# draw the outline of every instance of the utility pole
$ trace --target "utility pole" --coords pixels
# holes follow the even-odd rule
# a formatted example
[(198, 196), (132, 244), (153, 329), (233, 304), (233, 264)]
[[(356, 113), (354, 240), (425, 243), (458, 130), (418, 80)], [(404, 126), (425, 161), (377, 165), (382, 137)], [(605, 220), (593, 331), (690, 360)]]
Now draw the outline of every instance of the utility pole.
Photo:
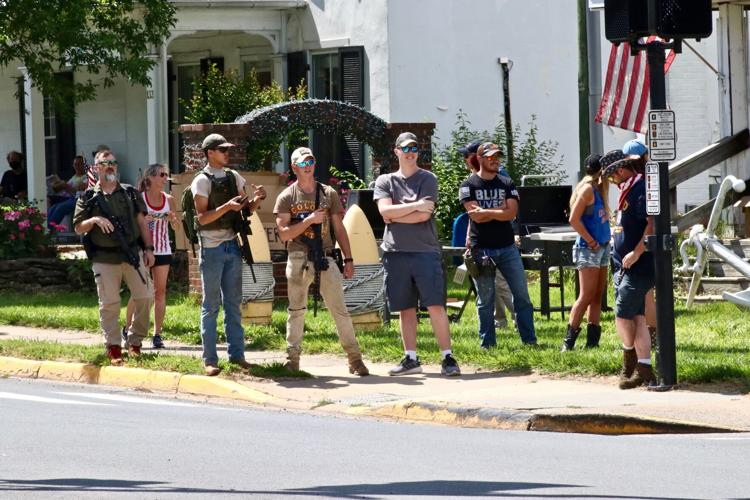
[(513, 177), (515, 173), (513, 141), (513, 134), (511, 116), (509, 85), (509, 76), (510, 70), (514, 64), (508, 57), (502, 57), (497, 60), (501, 67), (503, 76), (503, 89), (504, 111), (504, 119), (506, 135), (506, 149), (507, 167), (509, 174)]

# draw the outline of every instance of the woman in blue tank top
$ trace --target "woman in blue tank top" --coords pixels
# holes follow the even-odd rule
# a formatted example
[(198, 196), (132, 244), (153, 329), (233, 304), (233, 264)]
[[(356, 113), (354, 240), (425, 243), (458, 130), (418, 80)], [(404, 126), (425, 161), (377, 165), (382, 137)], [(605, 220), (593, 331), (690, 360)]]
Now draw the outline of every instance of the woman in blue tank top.
[(601, 310), (601, 297), (606, 288), (610, 249), (609, 245), (611, 234), (609, 221), (610, 215), (607, 201), (609, 185), (607, 179), (601, 176), (600, 155), (591, 155), (586, 160), (586, 175), (574, 189), (570, 202), (571, 211), (569, 222), (578, 234), (573, 247), (573, 259), (577, 268), (580, 287), (579, 295), (571, 310), (565, 338), (561, 349), (562, 353), (573, 349), (577, 338), (581, 330), (580, 326), (584, 313), (587, 312), (587, 348), (598, 347), (601, 334), (600, 320)]

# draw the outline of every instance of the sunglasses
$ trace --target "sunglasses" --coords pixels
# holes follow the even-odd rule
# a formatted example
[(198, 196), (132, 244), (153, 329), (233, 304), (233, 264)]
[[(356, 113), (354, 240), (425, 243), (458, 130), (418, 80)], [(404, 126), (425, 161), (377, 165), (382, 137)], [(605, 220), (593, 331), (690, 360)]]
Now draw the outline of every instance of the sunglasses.
[(229, 147), (223, 146), (219, 147), (213, 148), (215, 151), (219, 151), (221, 153), (226, 153), (229, 151)]
[(156, 176), (163, 178), (168, 177), (169, 174), (164, 172), (160, 172), (162, 173), (154, 174), (153, 177), (158, 177)]
[(403, 153), (409, 153), (407, 152), (417, 153), (419, 149), (418, 150), (418, 146), (414, 145), (416, 146), (406, 146), (400, 147)]
[(502, 155), (498, 153), (497, 153), (487, 157), (489, 160), (500, 160), (502, 159)]
[(310, 160), (306, 160), (299, 162), (297, 162), (296, 165), (297, 167), (302, 168), (311, 167), (315, 165), (315, 160), (313, 159), (308, 159)]
[(102, 160), (96, 163), (99, 165), (104, 166), (106, 166), (105, 167), (110, 165), (113, 166), (118, 166), (118, 162), (115, 160)]

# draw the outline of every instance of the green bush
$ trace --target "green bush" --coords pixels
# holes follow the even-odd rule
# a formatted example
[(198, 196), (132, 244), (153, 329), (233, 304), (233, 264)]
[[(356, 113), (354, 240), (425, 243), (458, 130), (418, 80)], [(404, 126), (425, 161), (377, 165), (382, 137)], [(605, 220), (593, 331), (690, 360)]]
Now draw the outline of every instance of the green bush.
[[(450, 132), (450, 139), (446, 145), (433, 144), (433, 154), (432, 171), (438, 176), (440, 201), (436, 207), (435, 213), (440, 239), (449, 240), (452, 234), (452, 225), (455, 218), (464, 211), (458, 200), (458, 191), (461, 184), (469, 174), (462, 155), (456, 149), (475, 140), (486, 139), (499, 145), (504, 151), (506, 147), (506, 136), (503, 117), (500, 117), (498, 124), (492, 132), (480, 131), (471, 128), (471, 124), (465, 112), (458, 110), (455, 129)], [(527, 128), (524, 132), (519, 124), (513, 129), (513, 161), (504, 165), (516, 185), (520, 185), (520, 180), (523, 175), (551, 175), (551, 179), (535, 180), (528, 185), (558, 184), (567, 177), (563, 167), (563, 157), (558, 155), (558, 143), (547, 140), (539, 140), (536, 118), (533, 114)]]
[[(268, 86), (261, 86), (253, 69), (245, 78), (240, 78), (236, 71), (222, 72), (213, 64), (205, 74), (193, 80), (193, 94), (191, 99), (180, 102), (187, 107), (185, 119), (190, 123), (232, 123), (238, 117), (256, 109), (283, 102), (287, 100), (281, 87), (275, 82)], [(247, 145), (246, 163), (239, 168), (242, 170), (256, 171), (266, 169), (270, 163), (280, 161), (279, 142), (275, 137), (252, 142)], [(305, 99), (307, 91), (303, 83), (296, 88), (287, 90), (289, 100)], [(305, 130), (301, 129), (292, 132), (287, 139), (292, 145), (305, 141)]]

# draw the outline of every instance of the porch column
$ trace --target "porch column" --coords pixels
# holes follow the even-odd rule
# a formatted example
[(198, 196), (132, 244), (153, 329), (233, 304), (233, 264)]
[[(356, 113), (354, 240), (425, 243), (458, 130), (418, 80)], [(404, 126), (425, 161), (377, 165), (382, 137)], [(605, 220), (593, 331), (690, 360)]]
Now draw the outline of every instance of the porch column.
[(36, 88), (32, 88), (32, 82), (25, 67), (20, 67), (24, 80), (24, 91), (25, 97), (24, 102), (26, 137), (26, 162), (28, 189), (28, 199), (37, 201), (39, 207), (43, 212), (47, 212), (46, 167), (44, 123), (44, 105), (42, 93)]
[[(726, 77), (719, 80), (720, 110), (720, 122), (721, 132), (723, 137), (734, 134), (748, 127), (748, 78), (747, 45), (748, 41), (745, 16), (743, 6), (738, 4), (721, 4), (719, 8), (718, 32), (719, 62), (719, 72)], [(750, 171), (744, 161), (744, 153), (727, 161), (727, 173), (739, 174), (744, 180), (749, 177)]]
[(164, 62), (163, 51), (160, 46), (160, 53), (151, 55), (152, 60), (156, 63), (149, 71), (150, 85), (146, 88), (147, 146), (148, 163), (168, 163), (168, 136), (167, 123), (166, 80), (166, 66)]

